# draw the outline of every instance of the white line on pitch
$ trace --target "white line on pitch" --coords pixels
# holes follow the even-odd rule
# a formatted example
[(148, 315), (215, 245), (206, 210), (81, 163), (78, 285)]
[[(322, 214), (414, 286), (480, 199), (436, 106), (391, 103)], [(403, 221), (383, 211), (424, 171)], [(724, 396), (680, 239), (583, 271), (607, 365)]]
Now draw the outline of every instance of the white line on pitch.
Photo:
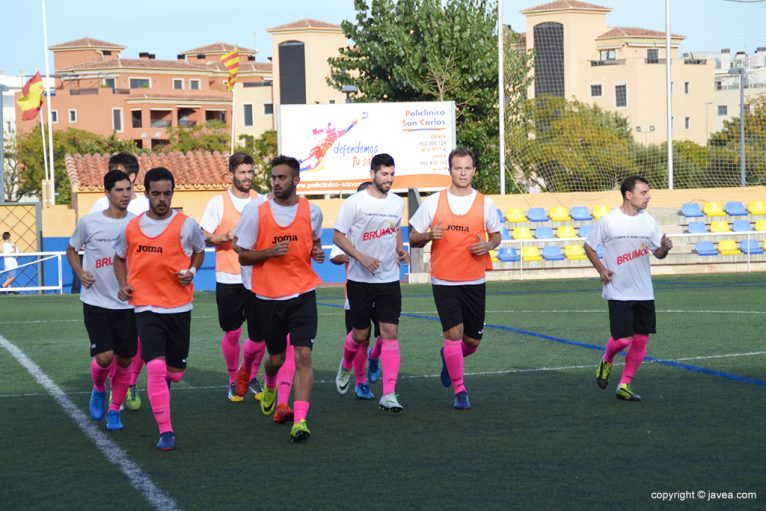
[(80, 429), (96, 446), (108, 460), (119, 468), (128, 478), (133, 487), (157, 510), (175, 510), (179, 509), (175, 502), (160, 489), (141, 469), (138, 465), (129, 458), (126, 452), (112, 441), (106, 434), (96, 427), (63, 391), (42, 370), (37, 364), (33, 361), (19, 348), (0, 334), (0, 346), (6, 349), (13, 358), (43, 387)]

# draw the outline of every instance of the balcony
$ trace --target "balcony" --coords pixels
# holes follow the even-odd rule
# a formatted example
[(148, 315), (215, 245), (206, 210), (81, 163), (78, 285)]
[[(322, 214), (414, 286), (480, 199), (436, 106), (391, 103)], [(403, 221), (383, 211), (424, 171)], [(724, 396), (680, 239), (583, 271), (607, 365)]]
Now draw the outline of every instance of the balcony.
[(684, 64), (687, 65), (706, 65), (707, 63), (707, 59), (684, 59)]
[(591, 60), (589, 64), (593, 67), (601, 66), (622, 65), (626, 65), (626, 59), (613, 59), (609, 60)]
[(167, 119), (157, 118), (152, 118), (150, 122), (150, 126), (153, 128), (169, 128), (171, 125), (171, 121)]
[(179, 119), (178, 126), (181, 128), (191, 128), (197, 125), (196, 121), (191, 120)]
[(663, 64), (663, 66), (666, 62), (666, 58), (647, 58), (643, 61), (647, 64)]
[(98, 88), (82, 88), (78, 89), (70, 89), (69, 93), (73, 96), (78, 95), (97, 95), (98, 93)]

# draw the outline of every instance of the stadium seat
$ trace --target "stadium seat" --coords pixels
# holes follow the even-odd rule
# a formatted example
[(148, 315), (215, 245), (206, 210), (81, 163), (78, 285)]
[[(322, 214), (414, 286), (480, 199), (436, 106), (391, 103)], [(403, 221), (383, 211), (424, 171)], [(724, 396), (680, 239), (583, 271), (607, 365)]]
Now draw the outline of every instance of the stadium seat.
[(708, 228), (705, 222), (699, 221), (693, 221), (688, 224), (688, 233), (703, 233), (708, 232)]
[(566, 207), (560, 206), (557, 206), (550, 208), (549, 213), (550, 219), (553, 221), (562, 222), (572, 220)]
[(591, 224), (587, 224), (589, 225), (584, 225), (579, 228), (579, 236), (585, 238), (591, 233), (595, 225)]
[(580, 221), (588, 221), (593, 219), (593, 218), (588, 208), (583, 206), (574, 206), (571, 210), (571, 215), (573, 220)]
[(503, 226), (501, 228), (501, 239), (504, 240), (510, 240), (512, 239), (510, 234), (507, 228)]
[(534, 235), (535, 239), (549, 239), (554, 238), (553, 231), (551, 227), (544, 226), (536, 228)]
[(498, 251), (496, 250), (491, 250), (490, 253), (491, 261), (494, 263), (499, 262)]
[(764, 253), (764, 249), (760, 246), (758, 240), (742, 240), (740, 244), (740, 249), (744, 254), (748, 254), (755, 255)]
[(748, 213), (741, 201), (731, 201), (726, 203), (725, 207), (725, 211), (727, 215), (732, 216), (746, 216)]
[(755, 223), (755, 231), (766, 231), (766, 220), (762, 219), (761, 220), (757, 220)]
[(715, 256), (719, 254), (712, 242), (708, 240), (701, 240), (696, 243), (695, 247), (695, 251), (698, 255), (703, 256)]
[(522, 247), (521, 254), (521, 259), (524, 261), (541, 261), (542, 257), (537, 246), (533, 245), (526, 245)]
[(501, 209), (498, 208), (496, 209), (498, 218), (500, 223), (504, 223), (505, 222), (505, 218), (503, 214)]
[(555, 261), (564, 260), (564, 256), (561, 250), (561, 247), (555, 245), (553, 246), (546, 246), (543, 248), (542, 257), (546, 260), (551, 261)]
[(513, 230), (512, 238), (516, 240), (526, 240), (533, 239), (532, 233), (529, 227), (514, 227)]
[(571, 260), (581, 260), (587, 258), (584, 249), (582, 245), (566, 245), (564, 252), (566, 259)]
[(515, 262), (520, 260), (520, 257), (514, 247), (501, 247), (499, 251), (497, 256), (500, 261), (505, 262)]
[(577, 234), (574, 227), (570, 225), (566, 225), (564, 226), (560, 226), (557, 228), (556, 235), (559, 238), (576, 238)]
[(750, 201), (748, 205), (748, 210), (751, 215), (766, 215), (766, 201), (756, 200), (754, 201)]
[(603, 205), (598, 205), (593, 208), (593, 217), (594, 219), (599, 220), (610, 211), (610, 207)]
[(735, 232), (747, 232), (752, 230), (750, 220), (734, 220), (732, 223), (732, 230)]
[(529, 208), (527, 214), (527, 218), (532, 222), (544, 222), (549, 221), (549, 217), (545, 212), (544, 208), (534, 207), (536, 208)]
[(718, 250), (721, 255), (738, 255), (741, 253), (737, 245), (736, 240), (722, 240), (718, 242)]
[(596, 251), (599, 258), (603, 260), (604, 258), (605, 257), (603, 244), (599, 244), (596, 248)]
[(511, 208), (509, 207), (506, 211), (506, 221), (515, 223), (522, 222), (526, 222), (526, 216), (521, 208)]
[(710, 232), (716, 233), (729, 232), (731, 231), (730, 227), (727, 221), (719, 220), (717, 221), (712, 221), (710, 224)]
[(705, 202), (703, 209), (704, 215), (713, 217), (717, 216), (727, 216), (723, 208), (720, 203), (716, 202)]
[(697, 203), (689, 202), (691, 203), (685, 203), (682, 207), (681, 212), (683, 216), (688, 218), (703, 217), (704, 214)]

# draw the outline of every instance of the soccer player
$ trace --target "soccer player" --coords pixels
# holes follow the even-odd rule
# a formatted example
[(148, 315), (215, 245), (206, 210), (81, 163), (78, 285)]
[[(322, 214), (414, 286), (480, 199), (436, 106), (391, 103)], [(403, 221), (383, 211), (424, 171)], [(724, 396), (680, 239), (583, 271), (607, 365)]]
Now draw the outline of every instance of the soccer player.
[(300, 181), (298, 161), (294, 158), (280, 155), (271, 161), (271, 181), (274, 198), (255, 207), (248, 207), (243, 213), (235, 234), (240, 251), (239, 264), (252, 266), (251, 288), (256, 298), (256, 310), (261, 322), (269, 355), (264, 363), (265, 385), (260, 404), (262, 412), (268, 416), (274, 413), (277, 371), (284, 364), (288, 333), (294, 349), (296, 369), (295, 381), (294, 422), (290, 434), (292, 441), (299, 442), (310, 438), (310, 432), (306, 421), (313, 384), (312, 349), (317, 330), (317, 315), (315, 289), (321, 280), (311, 267), (311, 258), (320, 263), (324, 261), (324, 253), (321, 246), (322, 214), (320, 208), (295, 194)]
[[(656, 332), (656, 321), (654, 295), (650, 272), (650, 253), (659, 259), (665, 258), (673, 246), (672, 240), (662, 233), (655, 219), (645, 211), (650, 199), (649, 182), (641, 176), (629, 176), (621, 183), (622, 205), (611, 211), (599, 221), (584, 244), (586, 255), (599, 274), (602, 285), (602, 297), (608, 301), (611, 336), (606, 345), (606, 351), (600, 361), (596, 374), (597, 385), (602, 389), (606, 389), (615, 356), (626, 348), (625, 365), (616, 394), (617, 399), (629, 401), (640, 401), (641, 397), (632, 390), (631, 382), (646, 354), (649, 334)], [(596, 250), (599, 244), (604, 245), (604, 263), (600, 260)]]
[(464, 358), (474, 353), (479, 347), (483, 332), (486, 294), (485, 271), (491, 268), (490, 251), (499, 245), (501, 238), (499, 222), (492, 199), (476, 191), (471, 185), (476, 170), (473, 152), (464, 148), (456, 148), (449, 154), (448, 161), (451, 183), (448, 188), (427, 198), (410, 220), (410, 247), (422, 247), (431, 241), (431, 273), (432, 289), (444, 336), (441, 352), (442, 363), (441, 380), (445, 387), (453, 386), (455, 396), (453, 408), (467, 411), (471, 406), (464, 380)]
[(202, 217), (201, 224), (207, 245), (215, 247), (216, 265), (216, 297), (219, 325), (224, 332), (221, 344), (225, 364), (229, 375), (228, 398), (230, 402), (241, 402), (249, 386), (257, 399), (262, 391), (256, 376), (265, 351), (265, 344), (260, 337), (254, 341), (249, 338), (245, 341), (245, 353), (254, 355), (250, 364), (242, 370), (244, 380), (238, 388), (236, 381), (239, 367), (241, 326), (245, 320), (245, 300), (249, 292), (243, 285), (238, 255), (233, 248), (234, 231), (239, 221), (243, 208), (252, 201), (262, 202), (264, 198), (256, 192), (251, 190), (253, 175), (253, 160), (251, 156), (241, 151), (230, 155), (228, 166), (231, 175), (232, 183), (228, 190), (212, 198), (207, 205)]
[(174, 177), (167, 168), (157, 167), (148, 171), (144, 178), (145, 193), (150, 203), (149, 211), (131, 220), (114, 242), (115, 253), (114, 268), (120, 286), (118, 297), (122, 300), (128, 300), (135, 308), (137, 331), (142, 340), (142, 355), (147, 366), (147, 393), (160, 434), (157, 448), (164, 451), (175, 449), (175, 437), (171, 421), (169, 383), (181, 381), (185, 370), (189, 351), (191, 314), (193, 295), (193, 280), (204, 259), (205, 242), (198, 224), (191, 218), (171, 208), (174, 189)]
[[(383, 378), (383, 390), (379, 405), (383, 410), (399, 412), (403, 409), (395, 393), (400, 365), (400, 355), (398, 337), (398, 325), (401, 312), (401, 293), (399, 277), (399, 262), (409, 262), (409, 253), (404, 250), (400, 229), (405, 204), (399, 196), (389, 192), (393, 183), (395, 172), (395, 161), (390, 155), (384, 153), (372, 156), (370, 173), (373, 185), (349, 197), (342, 206), (336, 219), (333, 242), (350, 257), (347, 282), (347, 291), (352, 321), (352, 331), (345, 339), (344, 350), (336, 378), (336, 388), (341, 395), (347, 393), (355, 359), (361, 352), (366, 355), (369, 344), (370, 328), (374, 307), (380, 326), (382, 340), (380, 360)], [(373, 395), (366, 383), (358, 383), (354, 392), (360, 399), (373, 399)]]
[[(83, 303), (83, 318), (90, 342), (90, 354), (92, 358), (90, 366), (93, 385), (89, 406), (90, 417), (98, 422), (104, 417), (105, 395), (105, 382), (114, 363), (114, 372), (111, 376), (112, 399), (106, 417), (106, 429), (111, 430), (123, 430), (120, 413), (120, 407), (125, 399), (129, 388), (131, 359), (135, 356), (137, 348), (137, 335), (133, 306), (118, 297), (119, 286), (113, 270), (113, 242), (125, 228), (134, 215), (127, 210), (132, 192), (132, 183), (125, 171), (111, 170), (105, 174), (103, 181), (109, 205), (107, 209), (86, 215), (79, 220), (67, 247), (67, 259), (84, 287), (79, 297)], [(84, 256), (82, 265), (77, 251), (84, 247)]]
[(16, 258), (10, 255), (18, 253), (17, 246), (11, 241), (11, 232), (5, 231), (2, 235), (3, 240), (2, 253), (7, 255), (4, 258), (4, 268), (6, 275), (6, 279), (2, 284), (2, 288), (6, 289), (11, 287), (16, 278), (16, 269), (18, 265)]

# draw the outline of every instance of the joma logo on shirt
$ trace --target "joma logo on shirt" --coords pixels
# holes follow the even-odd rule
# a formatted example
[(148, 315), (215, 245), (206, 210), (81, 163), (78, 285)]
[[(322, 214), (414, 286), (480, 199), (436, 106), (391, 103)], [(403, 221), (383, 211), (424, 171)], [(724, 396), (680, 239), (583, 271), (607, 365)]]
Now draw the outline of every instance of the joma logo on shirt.
[(272, 240), (272, 244), (275, 244), (284, 241), (298, 241), (298, 239), (297, 235), (295, 235), (289, 234), (291, 235), (275, 236), (274, 236)]
[(144, 252), (155, 253), (163, 253), (163, 248), (158, 246), (142, 245), (138, 245), (137, 250), (138, 253)]
[(95, 265), (97, 269), (108, 266), (112, 266), (113, 262), (111, 257), (106, 257), (104, 258), (100, 258), (95, 261)]
[(470, 228), (468, 226), (458, 225), (448, 225), (445, 230), (449, 231), (470, 232)]
[(387, 227), (378, 229), (380, 230), (365, 232), (363, 235), (363, 241), (367, 241), (369, 240), (381, 238), (388, 235), (396, 234), (396, 227), (391, 226)]
[(642, 245), (641, 247), (625, 254), (621, 255), (617, 257), (617, 266), (637, 258), (645, 256), (649, 254), (649, 249), (646, 245)]

